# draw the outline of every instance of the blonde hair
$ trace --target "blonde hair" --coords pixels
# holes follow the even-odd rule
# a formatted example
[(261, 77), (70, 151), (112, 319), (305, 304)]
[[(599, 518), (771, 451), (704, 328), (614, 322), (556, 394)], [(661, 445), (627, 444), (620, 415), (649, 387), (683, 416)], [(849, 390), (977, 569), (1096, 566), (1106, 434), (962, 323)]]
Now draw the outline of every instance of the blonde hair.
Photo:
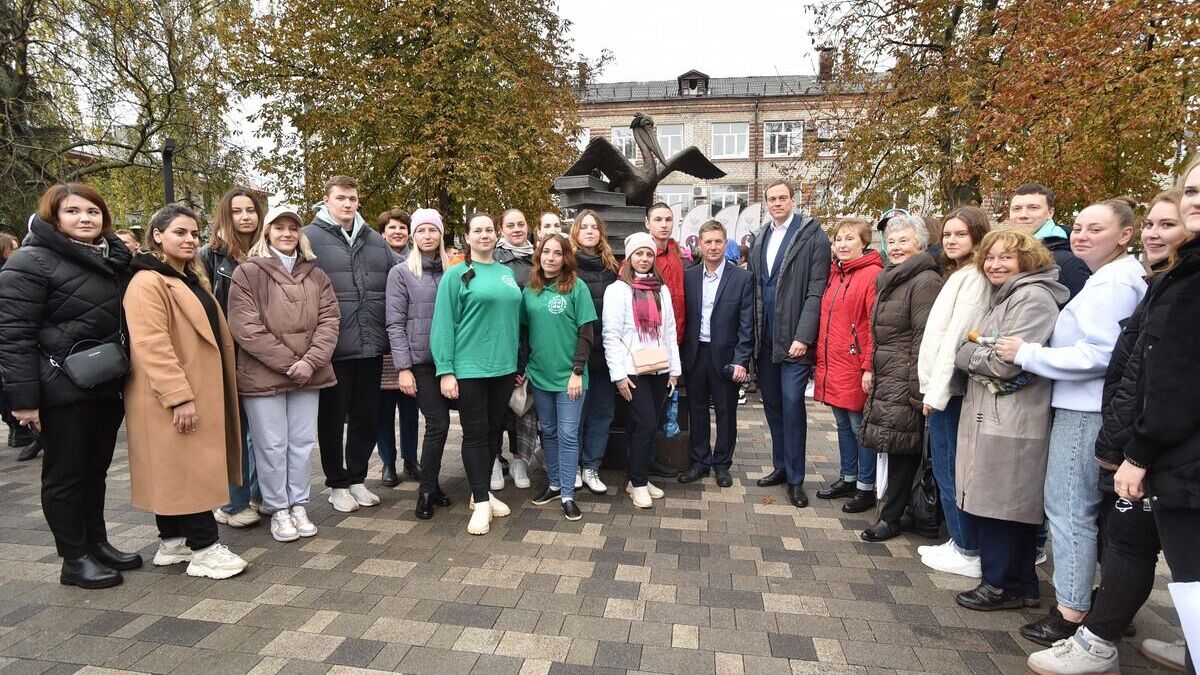
[(1054, 257), (1045, 246), (1031, 235), (1020, 231), (1010, 229), (1001, 231), (992, 231), (986, 234), (975, 253), (975, 265), (981, 273), (986, 273), (984, 267), (987, 254), (998, 242), (1007, 250), (1017, 253), (1020, 272), (1038, 271), (1055, 265)]
[[(412, 242), (412, 248), (403, 264), (405, 265), (415, 278), (420, 278), (423, 273), (423, 261), (424, 253), (422, 253), (413, 238), (417, 229), (424, 225), (436, 226), (431, 223), (422, 223), (415, 228), (409, 225), (409, 235)], [(446, 251), (444, 237), (440, 230), (437, 238), (438, 244), (437, 256), (441, 259), (443, 271), (449, 269), (450, 265), (449, 257)]]
[(298, 243), (297, 250), (300, 259), (307, 261), (315, 260), (316, 256), (307, 237), (304, 232), (304, 224), (290, 214), (281, 214), (269, 222), (263, 222), (257, 240), (248, 252), (248, 257), (259, 258), (271, 258), (275, 255), (271, 250), (268, 234), (271, 224), (284, 218), (294, 221), (298, 228)]
[(864, 218), (853, 216), (839, 219), (835, 225), (829, 232), (829, 239), (833, 242), (839, 232), (843, 230), (849, 229), (854, 231), (860, 240), (865, 250), (871, 246), (873, 238), (874, 228), (874, 223)]
[(1198, 153), (1194, 156), (1193, 156), (1178, 175), (1177, 182), (1175, 186), (1175, 190), (1183, 191), (1185, 186), (1185, 181), (1190, 173), (1197, 168), (1200, 168), (1200, 153)]

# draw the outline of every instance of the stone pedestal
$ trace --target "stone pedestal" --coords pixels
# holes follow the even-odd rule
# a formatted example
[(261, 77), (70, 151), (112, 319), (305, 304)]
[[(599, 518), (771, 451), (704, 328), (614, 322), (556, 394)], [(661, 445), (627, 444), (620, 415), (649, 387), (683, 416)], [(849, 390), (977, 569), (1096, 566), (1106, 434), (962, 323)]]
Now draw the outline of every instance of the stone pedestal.
[(564, 176), (555, 180), (552, 190), (560, 195), (560, 205), (573, 213), (586, 209), (591, 209), (597, 212), (606, 223), (610, 245), (616, 255), (623, 256), (623, 240), (629, 235), (645, 229), (645, 209), (637, 206), (627, 206), (626, 195), (612, 190), (608, 182), (593, 176)]
[[(686, 410), (686, 392), (681, 392), (679, 403), (680, 409), (678, 420), (681, 431), (675, 438), (667, 439), (660, 429), (657, 435), (657, 460), (662, 464), (683, 471), (691, 466), (689, 445), (690, 439), (690, 422)], [(626, 437), (625, 433), (628, 410), (628, 405), (618, 393), (616, 411), (603, 463), (604, 468), (617, 469), (627, 469)]]

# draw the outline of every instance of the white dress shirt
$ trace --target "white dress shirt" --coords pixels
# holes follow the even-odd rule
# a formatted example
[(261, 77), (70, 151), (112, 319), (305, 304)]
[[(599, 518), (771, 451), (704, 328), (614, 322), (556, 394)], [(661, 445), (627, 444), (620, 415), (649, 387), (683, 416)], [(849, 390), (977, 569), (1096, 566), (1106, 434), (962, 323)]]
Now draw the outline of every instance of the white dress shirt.
[(716, 296), (722, 277), (725, 263), (723, 259), (716, 269), (715, 273), (709, 273), (706, 264), (702, 271), (703, 276), (702, 293), (701, 319), (699, 331), (699, 341), (703, 343), (711, 342), (710, 335), (711, 316)]
[(766, 268), (768, 277), (772, 274), (777, 258), (781, 252), (781, 247), (783, 242), (786, 237), (787, 230), (793, 219), (793, 214), (789, 214), (787, 219), (782, 225), (772, 222), (771, 227), (771, 235), (767, 243), (766, 256)]

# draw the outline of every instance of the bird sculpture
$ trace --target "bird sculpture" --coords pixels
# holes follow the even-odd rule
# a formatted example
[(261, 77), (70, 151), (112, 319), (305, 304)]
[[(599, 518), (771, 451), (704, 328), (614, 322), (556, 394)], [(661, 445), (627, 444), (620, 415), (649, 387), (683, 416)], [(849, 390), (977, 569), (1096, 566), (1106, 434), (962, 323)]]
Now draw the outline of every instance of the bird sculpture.
[[(648, 207), (653, 203), (656, 186), (671, 173), (679, 171), (701, 179), (716, 179), (726, 176), (725, 172), (718, 168), (695, 146), (690, 146), (669, 159), (665, 158), (658, 142), (653, 119), (648, 115), (638, 112), (630, 124), (634, 140), (643, 158), (643, 163), (640, 167), (629, 160), (605, 138), (593, 138), (579, 158), (564, 174), (568, 176), (590, 175), (600, 171), (606, 177), (614, 190), (626, 194), (626, 205)], [(664, 165), (659, 170), (658, 163)]]

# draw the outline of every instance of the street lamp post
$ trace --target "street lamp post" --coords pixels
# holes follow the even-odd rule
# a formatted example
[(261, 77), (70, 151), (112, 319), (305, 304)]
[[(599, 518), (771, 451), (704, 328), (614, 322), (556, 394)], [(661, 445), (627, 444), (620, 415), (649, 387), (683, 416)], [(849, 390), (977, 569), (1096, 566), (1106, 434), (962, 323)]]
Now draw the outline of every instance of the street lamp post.
[(172, 138), (167, 138), (162, 151), (163, 159), (163, 169), (164, 203), (169, 204), (175, 202), (174, 190), (173, 167), (173, 157), (176, 147), (176, 141)]

